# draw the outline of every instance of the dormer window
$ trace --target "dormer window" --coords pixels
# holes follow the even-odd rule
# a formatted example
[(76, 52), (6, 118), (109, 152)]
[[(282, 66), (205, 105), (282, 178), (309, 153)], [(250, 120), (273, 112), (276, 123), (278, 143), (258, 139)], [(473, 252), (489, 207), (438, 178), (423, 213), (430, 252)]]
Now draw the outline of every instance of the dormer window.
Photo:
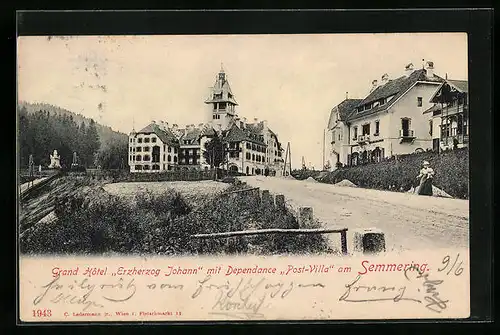
[(214, 99), (222, 99), (222, 93), (215, 93), (214, 95)]

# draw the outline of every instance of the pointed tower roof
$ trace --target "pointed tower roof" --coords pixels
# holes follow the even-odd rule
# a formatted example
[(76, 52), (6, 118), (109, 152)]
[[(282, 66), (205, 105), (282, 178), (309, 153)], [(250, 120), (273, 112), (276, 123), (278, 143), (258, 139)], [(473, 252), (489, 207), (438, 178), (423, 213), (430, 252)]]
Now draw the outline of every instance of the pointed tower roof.
[(215, 85), (211, 88), (211, 92), (209, 98), (204, 102), (207, 103), (222, 102), (226, 102), (234, 105), (238, 105), (235, 99), (233, 94), (228, 79), (227, 81), (227, 76), (224, 70), (222, 63), (221, 64), (221, 68), (216, 78)]

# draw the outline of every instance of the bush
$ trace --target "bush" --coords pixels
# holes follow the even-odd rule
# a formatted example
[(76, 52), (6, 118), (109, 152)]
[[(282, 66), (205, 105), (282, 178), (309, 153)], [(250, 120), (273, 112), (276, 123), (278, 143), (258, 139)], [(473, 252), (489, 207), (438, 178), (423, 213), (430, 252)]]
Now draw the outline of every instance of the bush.
[[(137, 194), (133, 203), (107, 193), (101, 188), (95, 186), (87, 193), (81, 192), (72, 196), (65, 196), (56, 201), (55, 208), (56, 222), (48, 224), (38, 224), (21, 236), (20, 248), (22, 253), (77, 254), (104, 254), (110, 252), (124, 254), (158, 254), (169, 255), (211, 253), (221, 253), (230, 254), (252, 252), (267, 254), (287, 252), (298, 253), (315, 253), (329, 251), (326, 239), (320, 235), (276, 235), (205, 240), (192, 239), (191, 235), (203, 233), (213, 233), (251, 229), (284, 228), (290, 229), (298, 227), (296, 220), (288, 211), (277, 211), (260, 203), (260, 197), (254, 191), (223, 194), (210, 199), (202, 206), (193, 210), (179, 193), (170, 191), (159, 194), (148, 192)], [(232, 184), (228, 191), (240, 190), (249, 186)]]
[(339, 169), (332, 172), (319, 181), (329, 183), (335, 183), (345, 179), (349, 180), (359, 186), (376, 189), (392, 190), (396, 190), (405, 192), (418, 185), (419, 181), (416, 178), (419, 173), (423, 159), (429, 161), (435, 172), (435, 176), (433, 182), (434, 185), (456, 198), (468, 199), (469, 172), (468, 152), (467, 148), (445, 151), (439, 154), (435, 152), (425, 152), (394, 157), (388, 159), (378, 163), (374, 163)]

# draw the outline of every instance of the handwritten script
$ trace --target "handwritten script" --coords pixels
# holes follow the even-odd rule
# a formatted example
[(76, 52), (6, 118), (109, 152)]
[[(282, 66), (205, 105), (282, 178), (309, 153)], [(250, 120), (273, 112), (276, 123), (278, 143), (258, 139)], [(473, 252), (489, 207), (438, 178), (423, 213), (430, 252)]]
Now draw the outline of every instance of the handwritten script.
[[(161, 282), (153, 283), (149, 282), (138, 287), (133, 278), (127, 279), (121, 277), (102, 282), (107, 278), (100, 278), (100, 282), (87, 278), (63, 283), (60, 276), (55, 277), (48, 283), (42, 286), (40, 292), (33, 300), (33, 305), (39, 305), (45, 302), (56, 304), (68, 304), (82, 307), (82, 311), (86, 311), (92, 308), (97, 309), (104, 308), (106, 303), (121, 303), (129, 301), (137, 294), (143, 294), (148, 291), (160, 291), (173, 290), (187, 292), (187, 298), (204, 302), (212, 301), (210, 314), (218, 314), (238, 318), (249, 319), (263, 317), (262, 310), (270, 306), (272, 301), (278, 299), (283, 300), (295, 290), (308, 289), (323, 289), (326, 285), (322, 283), (299, 283), (292, 281), (271, 280), (265, 277), (240, 278), (236, 280), (217, 280), (210, 275), (196, 281), (195, 290), (186, 289), (186, 284)], [(206, 295), (213, 300), (206, 300)]]

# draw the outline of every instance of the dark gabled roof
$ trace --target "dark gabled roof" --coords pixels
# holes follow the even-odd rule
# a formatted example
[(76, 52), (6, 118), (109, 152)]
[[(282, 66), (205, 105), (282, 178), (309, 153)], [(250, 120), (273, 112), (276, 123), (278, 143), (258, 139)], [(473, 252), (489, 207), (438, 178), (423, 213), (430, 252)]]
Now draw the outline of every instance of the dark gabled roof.
[(409, 89), (416, 83), (420, 81), (442, 83), (444, 79), (436, 75), (432, 78), (427, 78), (425, 69), (420, 69), (415, 71), (408, 76), (403, 76), (394, 80), (390, 80), (385, 84), (378, 87), (359, 103), (356, 107), (360, 107), (370, 103), (372, 103), (384, 98), (393, 97), (390, 102), (388, 102), (383, 105), (351, 114), (348, 118), (350, 120), (382, 111), (386, 109)]
[(468, 81), (460, 80), (446, 80), (442, 84), (430, 99), (430, 102), (438, 103), (456, 99), (460, 96), (467, 95), (468, 93)]
[(335, 124), (337, 111), (339, 114), (339, 121), (342, 121), (347, 119), (349, 115), (353, 112), (354, 108), (363, 100), (361, 99), (346, 99), (332, 109), (330, 115), (328, 125), (328, 129), (332, 129)]
[(213, 127), (206, 125), (201, 132), (201, 136), (215, 136), (216, 134), (215, 129), (214, 131)]
[(446, 80), (454, 86), (461, 92), (464, 93), (468, 93), (468, 81), (464, 80)]
[[(192, 145), (201, 143), (199, 141), (202, 133), (200, 129), (196, 128), (191, 128), (193, 129), (187, 129), (185, 130), (183, 135), (179, 139), (181, 144), (188, 144)], [(188, 140), (188, 143), (183, 142)]]
[(259, 133), (258, 129), (263, 127), (261, 126), (253, 124), (247, 124), (245, 128), (246, 129), (242, 129), (233, 123), (231, 127), (226, 131), (224, 138), (225, 141), (234, 142), (246, 141), (251, 142), (262, 145), (267, 145), (259, 139), (262, 129)]
[(149, 134), (153, 133), (157, 135), (163, 143), (164, 143), (170, 146), (178, 146), (179, 144), (177, 139), (173, 133), (167, 128), (166, 129), (162, 129), (156, 124), (152, 123), (150, 124), (139, 131), (136, 133), (145, 134)]

